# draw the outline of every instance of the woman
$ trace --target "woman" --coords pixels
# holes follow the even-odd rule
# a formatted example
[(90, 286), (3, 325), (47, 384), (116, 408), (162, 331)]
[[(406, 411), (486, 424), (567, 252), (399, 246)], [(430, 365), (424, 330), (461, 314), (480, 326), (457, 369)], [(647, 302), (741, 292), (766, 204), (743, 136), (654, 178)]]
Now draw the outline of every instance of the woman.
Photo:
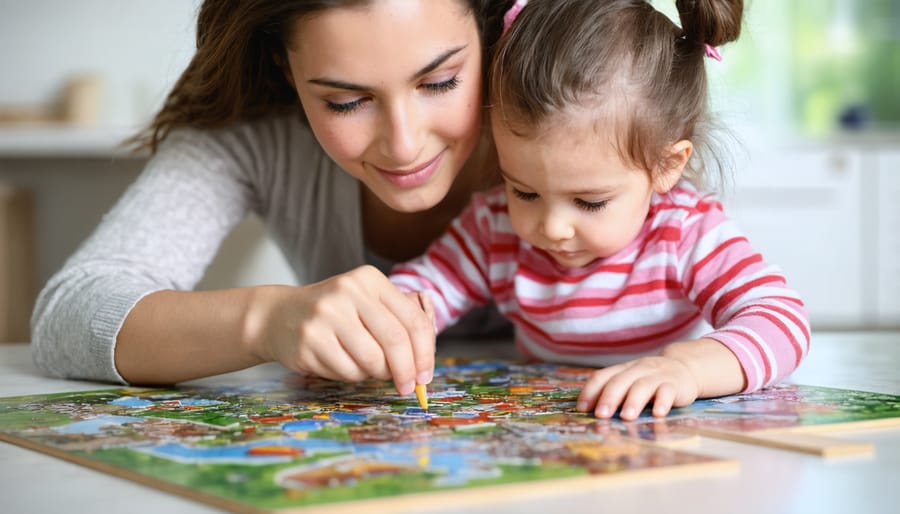
[[(197, 53), (147, 130), (136, 139), (154, 153), (144, 172), (40, 294), (32, 320), (33, 354), (38, 367), (52, 375), (145, 384), (170, 383), (236, 370), (269, 361), (336, 380), (393, 379), (401, 395), (432, 379), (434, 335), (431, 320), (416, 298), (402, 295), (373, 264), (403, 260), (420, 254), (467, 202), (472, 192), (484, 188), (495, 158), (483, 125), (483, 66), (508, 1), (474, 0), (269, 0), (247, 1), (206, 0), (198, 13)], [(214, 291), (191, 291), (228, 232), (251, 211), (259, 215), (293, 267), (302, 286), (263, 286)]]

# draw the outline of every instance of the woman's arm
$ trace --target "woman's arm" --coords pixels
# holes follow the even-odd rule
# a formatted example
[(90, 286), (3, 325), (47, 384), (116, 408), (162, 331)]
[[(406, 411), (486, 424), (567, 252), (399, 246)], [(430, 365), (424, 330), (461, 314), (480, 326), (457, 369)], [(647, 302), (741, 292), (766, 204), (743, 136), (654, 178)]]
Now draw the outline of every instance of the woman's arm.
[[(265, 213), (277, 203), (270, 196), (274, 190), (282, 194), (276, 200), (309, 207), (293, 214), (274, 211), (276, 223), (291, 223), (300, 218), (317, 227), (308, 215), (322, 215), (318, 205), (297, 204), (299, 197), (309, 201), (309, 184), (332, 168), (309, 169), (325, 159), (308, 130), (275, 122), (217, 132), (174, 132), (138, 178), (92, 234), (41, 291), (32, 319), (32, 353), (37, 366), (50, 375), (117, 382), (166, 383), (239, 369), (262, 361), (277, 360), (291, 368), (349, 380), (373, 376), (396, 379), (402, 391), (412, 374), (430, 378), (433, 364), (433, 328), (418, 304), (405, 297), (377, 270), (365, 266), (304, 287), (269, 286), (206, 292), (191, 292), (230, 230), (252, 210)], [(301, 276), (321, 276), (321, 262), (338, 262), (336, 273), (354, 260), (331, 255), (336, 245), (304, 244), (302, 254), (290, 256)], [(281, 187), (284, 176), (299, 180), (289, 188)], [(372, 344), (374, 336), (384, 344)]]
[(173, 383), (245, 368), (265, 361), (279, 361), (292, 370), (308, 372), (338, 380), (358, 381), (368, 378), (393, 379), (400, 394), (411, 394), (415, 384), (430, 382), (434, 364), (434, 333), (427, 315), (415, 300), (402, 294), (375, 268), (365, 266), (310, 286), (263, 286), (199, 292), (160, 291), (146, 296), (130, 312), (118, 336), (115, 352), (116, 368), (125, 380), (135, 383)]
[(226, 290), (189, 292), (168, 290), (151, 293), (140, 300), (128, 314), (117, 337), (114, 356), (116, 369), (126, 382), (138, 384), (168, 384), (242, 369), (265, 361), (252, 348), (244, 334), (247, 313), (256, 293), (254, 287)]

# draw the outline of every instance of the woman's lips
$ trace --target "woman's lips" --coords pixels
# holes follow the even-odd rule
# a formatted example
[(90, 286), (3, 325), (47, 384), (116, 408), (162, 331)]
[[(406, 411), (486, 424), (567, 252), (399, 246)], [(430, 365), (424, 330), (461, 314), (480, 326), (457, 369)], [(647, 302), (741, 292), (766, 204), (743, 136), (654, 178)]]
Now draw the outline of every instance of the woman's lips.
[(375, 166), (375, 168), (383, 177), (396, 186), (406, 188), (417, 187), (427, 182), (435, 173), (438, 169), (445, 151), (441, 151), (438, 155), (431, 160), (417, 167), (406, 170), (387, 170)]

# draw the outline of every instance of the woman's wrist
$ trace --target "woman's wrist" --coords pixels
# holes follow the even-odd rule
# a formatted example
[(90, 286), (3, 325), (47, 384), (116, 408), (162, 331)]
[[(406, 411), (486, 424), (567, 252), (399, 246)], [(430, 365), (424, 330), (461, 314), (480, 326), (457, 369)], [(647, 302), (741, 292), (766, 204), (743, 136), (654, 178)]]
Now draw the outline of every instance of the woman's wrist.
[(273, 339), (271, 332), (276, 313), (281, 307), (292, 286), (269, 285), (246, 287), (247, 293), (241, 323), (241, 342), (245, 352), (261, 362), (268, 362), (278, 360), (267, 343)]

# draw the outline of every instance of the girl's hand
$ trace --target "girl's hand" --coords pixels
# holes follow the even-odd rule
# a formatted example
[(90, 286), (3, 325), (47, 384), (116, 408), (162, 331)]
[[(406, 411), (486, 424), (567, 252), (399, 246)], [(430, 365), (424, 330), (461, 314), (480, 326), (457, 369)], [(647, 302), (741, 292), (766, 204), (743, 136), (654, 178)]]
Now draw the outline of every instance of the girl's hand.
[(259, 289), (260, 293), (247, 315), (245, 339), (253, 352), (265, 360), (277, 360), (291, 370), (310, 373), (331, 379), (355, 382), (370, 378), (393, 379), (397, 391), (403, 395), (412, 393), (416, 383), (426, 384), (431, 381), (434, 367), (435, 336), (430, 303), (417, 294), (403, 294), (382, 273), (372, 266), (363, 266), (349, 272), (303, 287), (270, 286)]
[(673, 342), (664, 347), (659, 356), (644, 357), (596, 371), (588, 380), (578, 398), (577, 409), (583, 411), (593, 410), (598, 418), (609, 418), (621, 407), (620, 417), (624, 420), (635, 420), (649, 402), (653, 401), (652, 415), (659, 417), (666, 416), (673, 406), (681, 407), (689, 405), (698, 398), (707, 398), (737, 393), (745, 389), (747, 384), (742, 367), (736, 356), (723, 344), (713, 338), (703, 338), (695, 340)]
[(586, 383), (577, 400), (577, 410), (585, 412), (592, 410), (598, 418), (610, 418), (620, 408), (620, 418), (627, 421), (635, 420), (652, 399), (653, 403), (652, 413), (659, 418), (667, 415), (673, 406), (687, 406), (697, 399), (700, 389), (698, 382), (685, 362), (675, 358), (664, 356), (650, 356), (601, 369), (593, 373)]

